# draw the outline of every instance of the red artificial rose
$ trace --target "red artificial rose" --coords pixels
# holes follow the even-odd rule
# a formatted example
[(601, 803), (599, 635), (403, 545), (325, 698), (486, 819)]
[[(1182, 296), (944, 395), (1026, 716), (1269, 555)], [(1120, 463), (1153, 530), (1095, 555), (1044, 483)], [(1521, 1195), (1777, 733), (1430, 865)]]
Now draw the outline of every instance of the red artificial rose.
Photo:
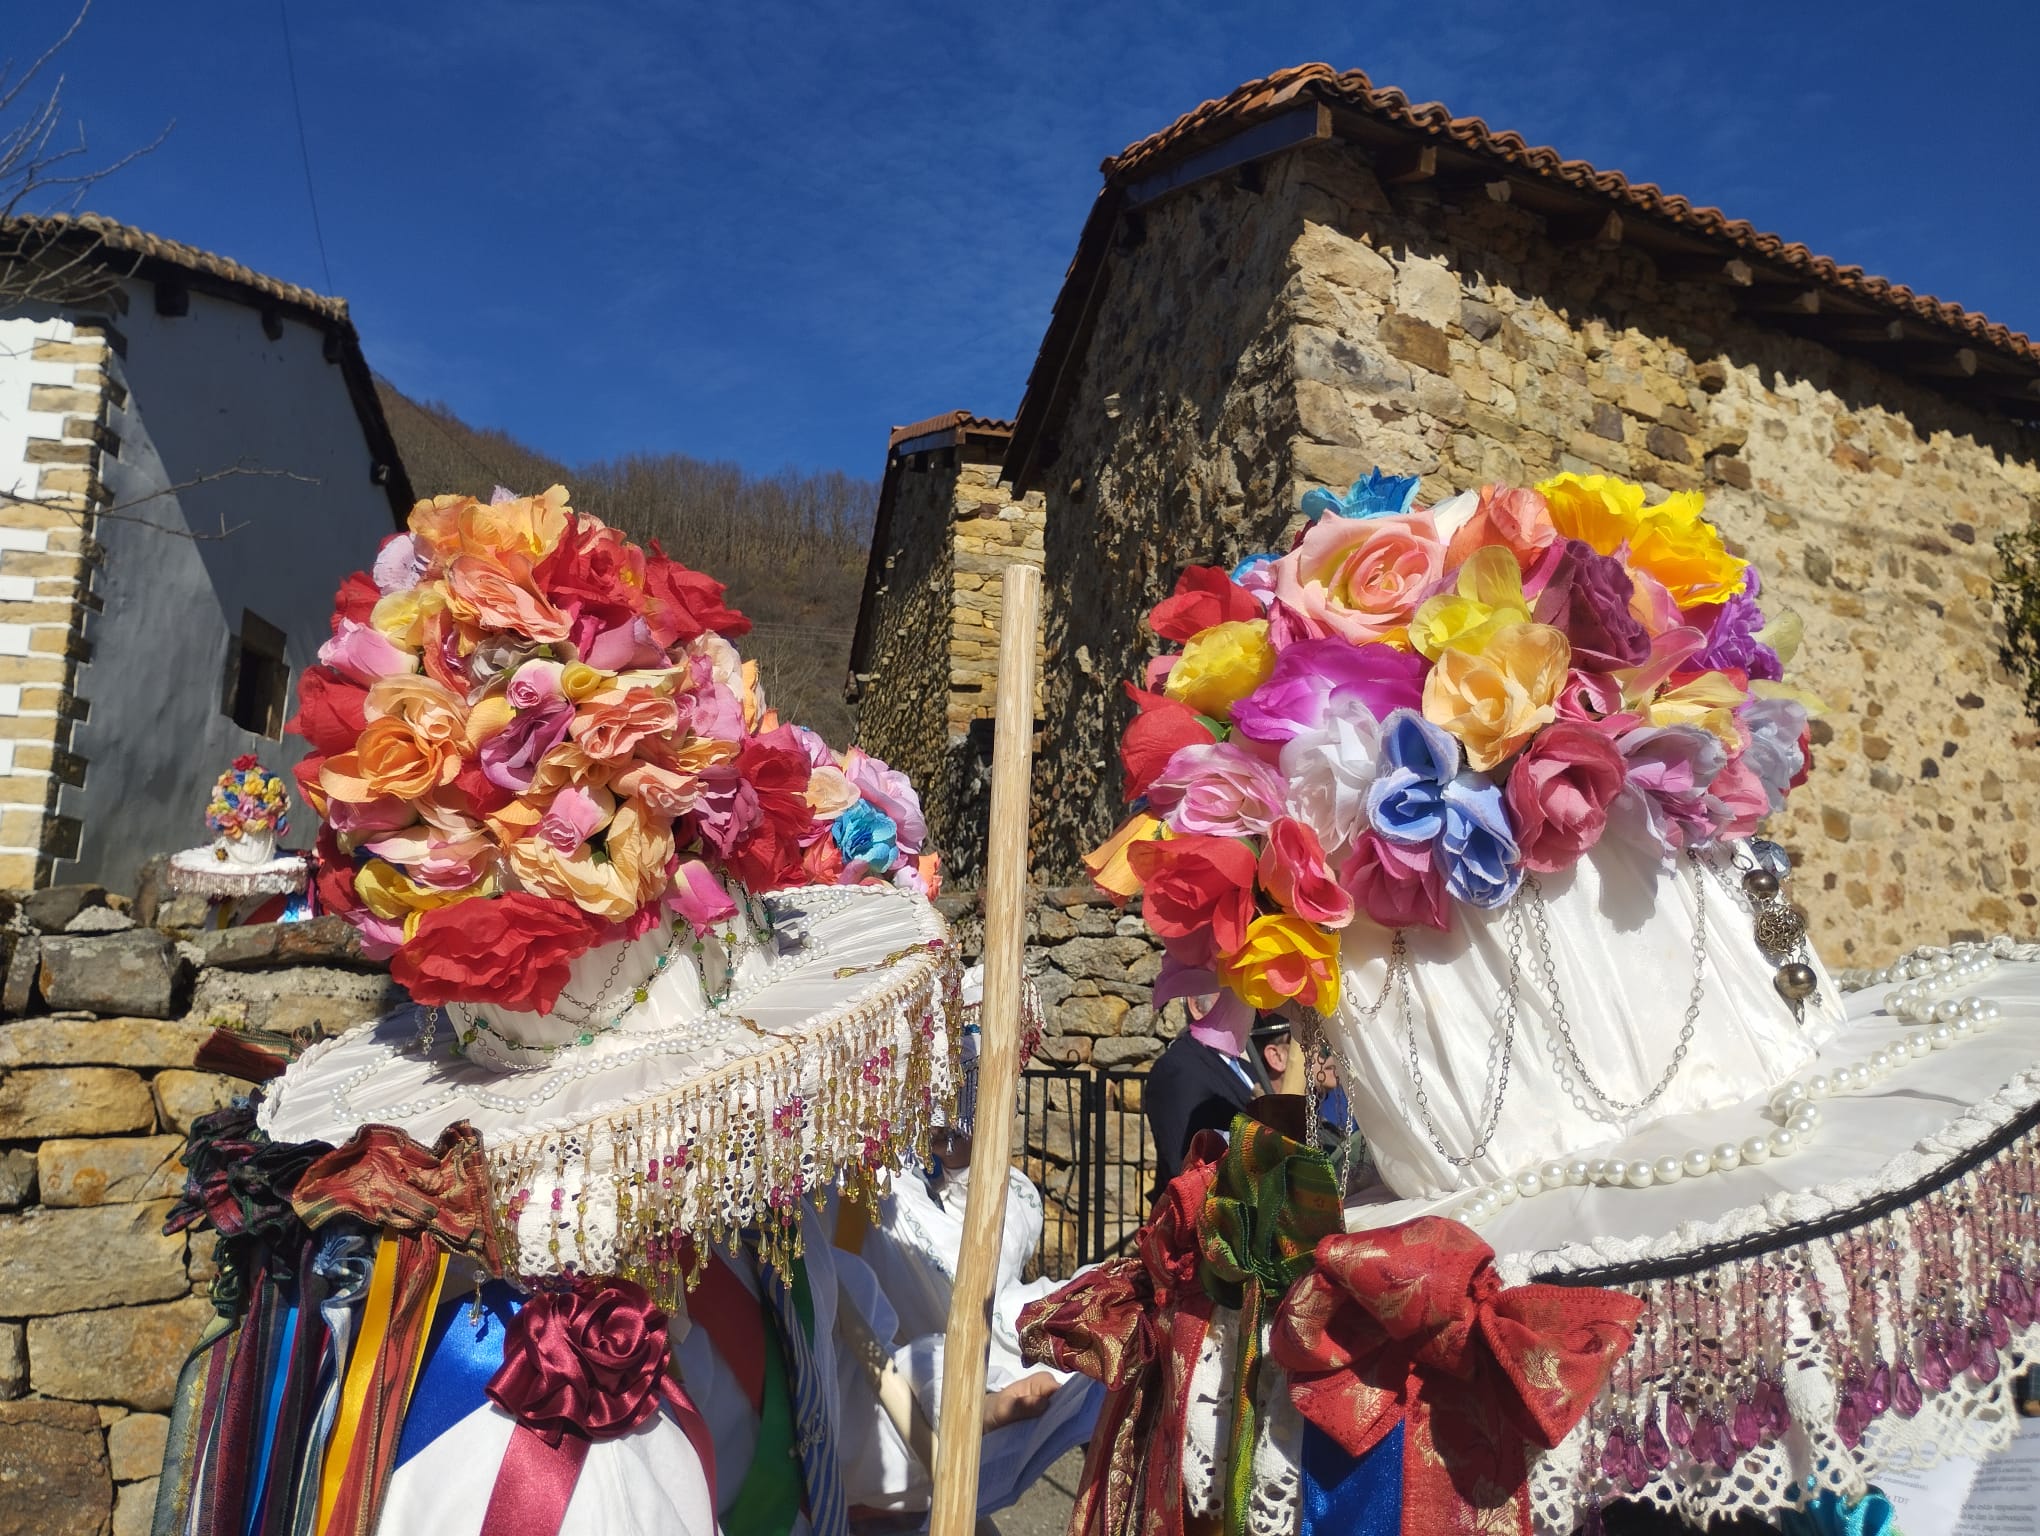
[(474, 817), (485, 817), (501, 810), (516, 798), (513, 791), (490, 780), (483, 771), (478, 759), (469, 758), (448, 788), (463, 798)]
[(644, 615), (656, 642), (663, 647), (690, 641), (711, 630), (730, 639), (749, 633), (751, 621), (723, 604), (724, 585), (665, 556), (657, 539), (649, 540), (651, 556), (646, 565), (645, 583), (648, 600)]
[(306, 670), (299, 681), (299, 710), (286, 724), (284, 729), (305, 739), (316, 753), (328, 755), (351, 750), (365, 727), (365, 702), (368, 691), (326, 665), (314, 665)]
[(1612, 737), (1596, 725), (1574, 720), (1558, 720), (1538, 732), (1510, 770), (1504, 796), (1526, 868), (1543, 874), (1569, 867), (1600, 840), (1606, 827), (1609, 807), (1625, 786), (1625, 759)]
[(534, 587), (562, 611), (586, 612), (590, 610), (607, 616), (603, 628), (642, 612), (646, 603), (646, 560), (644, 552), (617, 531), (571, 513), (567, 529), (556, 547), (534, 571)]
[(1171, 943), (1171, 953), (1201, 962), (1233, 954), (1244, 944), (1248, 927), (1255, 915), (1254, 893), (1255, 854), (1247, 844), (1235, 839), (1199, 834), (1137, 843), (1128, 849), (1128, 863), (1143, 885), (1143, 912), (1150, 930)]
[(1354, 897), (1337, 883), (1330, 870), (1319, 838), (1307, 824), (1286, 815), (1272, 825), (1257, 867), (1260, 884), (1287, 913), (1327, 928), (1341, 928), (1351, 922), (1355, 909)]
[(301, 796), (314, 813), (323, 817), (326, 813), (329, 802), (320, 781), (320, 773), (327, 758), (326, 754), (314, 752), (291, 767), (292, 775), (298, 786)]
[(801, 883), (804, 874), (803, 853), (815, 812), (805, 797), (812, 764), (788, 727), (748, 739), (735, 764), (740, 779), (754, 793), (760, 817), (727, 855), (728, 868), (743, 884), (754, 890), (774, 889)]
[(355, 866), (351, 858), (340, 848), (336, 834), (330, 825), (322, 824), (314, 845), (315, 885), (319, 911), (344, 916), (361, 910), (363, 905), (355, 889)]
[(367, 625), (374, 609), (382, 594), (371, 577), (366, 572), (355, 572), (345, 579), (338, 590), (334, 611), (330, 621), (331, 630), (337, 636), (344, 621)]
[(1798, 771), (1789, 782), (1788, 789), (1796, 789), (1806, 782), (1813, 768), (1811, 731), (1810, 726), (1802, 732), (1799, 744), (1802, 756), (1802, 762)]
[(1233, 581), (1222, 568), (1191, 566), (1181, 572), (1173, 595), (1150, 611), (1148, 623), (1156, 636), (1183, 643), (1219, 623), (1252, 620), (1262, 617), (1261, 607), (1253, 595)]
[(1130, 801), (1142, 796), (1181, 746), (1210, 743), (1215, 739), (1211, 730), (1187, 705), (1124, 682), (1123, 687), (1140, 711), (1122, 736), (1119, 751), (1125, 777), (1125, 798)]
[(831, 836), (822, 836), (808, 846), (803, 856), (803, 868), (811, 883), (822, 885), (833, 885), (839, 883), (845, 867), (841, 852)]
[(391, 960), (391, 977), (420, 1004), (491, 1003), (519, 1012), (549, 1013), (568, 980), (572, 961), (595, 945), (600, 933), (600, 922), (572, 904), (520, 891), (493, 898), (474, 898), (420, 913), (416, 928)]

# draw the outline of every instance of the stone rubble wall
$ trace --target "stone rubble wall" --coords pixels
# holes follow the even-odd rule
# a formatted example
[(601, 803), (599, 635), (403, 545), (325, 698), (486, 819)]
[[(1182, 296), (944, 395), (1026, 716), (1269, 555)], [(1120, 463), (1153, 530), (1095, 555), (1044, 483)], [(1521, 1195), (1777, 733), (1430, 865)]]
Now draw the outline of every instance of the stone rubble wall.
[(8, 899), (4, 1007), (0, 1007), (0, 1536), (142, 1536), (149, 1530), (175, 1380), (211, 1315), (212, 1236), (163, 1235), (163, 1220), (182, 1185), (181, 1147), (194, 1118), (226, 1103), (247, 1085), (196, 1069), (197, 1049), (220, 1025), (315, 1039), (381, 1013), (389, 986), (340, 919), (203, 932), (204, 902), (158, 896), (147, 878), (134, 903), (94, 887), (62, 887)]
[(1304, 489), (1348, 484), (1372, 467), (1420, 475), (1426, 504), (1493, 480), (1527, 484), (1561, 471), (1615, 474), (1663, 491), (1701, 489), (1724, 535), (1763, 572), (1767, 607), (1797, 610), (1807, 637), (1790, 675), (1830, 706), (1815, 728), (1815, 773), (1773, 829), (1793, 852), (1818, 941), (1833, 960), (1876, 963), (1915, 941), (2034, 928), (2033, 826), (2040, 815), (2040, 735), (1995, 657), (2002, 630), (1990, 596), (1995, 537), (2040, 511), (2040, 434), (1738, 310), (1735, 287), (1664, 277), (1644, 255), (1620, 246), (1554, 244), (1539, 215), (1470, 190), (1383, 189), (1358, 151), (1325, 145), (1269, 163), (1258, 192), (1211, 180), (1144, 212), (1141, 244), (1116, 256), (1045, 485), (1052, 669), (1038, 869), (1062, 877), (1121, 817), (1113, 746), (1131, 710), (1116, 692), (1150, 654), (1138, 622), (1187, 562), (1224, 563), (1283, 544)]

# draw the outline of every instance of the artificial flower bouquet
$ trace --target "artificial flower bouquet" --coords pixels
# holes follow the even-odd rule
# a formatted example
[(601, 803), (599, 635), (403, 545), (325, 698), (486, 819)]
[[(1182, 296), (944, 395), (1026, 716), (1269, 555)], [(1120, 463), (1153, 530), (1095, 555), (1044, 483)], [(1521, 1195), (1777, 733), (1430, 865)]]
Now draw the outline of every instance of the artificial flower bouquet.
[(810, 731), (779, 723), (732, 643), (750, 623), (724, 604), (722, 585), (572, 508), (561, 486), (537, 496), (422, 500), (373, 564), (343, 584), (319, 665), (307, 670), (292, 727), (313, 749), (295, 771), (302, 793), (320, 816), (318, 895), (324, 909), (345, 914), (418, 1002), (484, 1002), (548, 1013), (581, 953), (677, 919), (701, 932), (737, 911), (729, 886), (756, 893), (798, 884), (886, 881), (932, 896), (938, 877), (916, 794), (906, 777), (856, 749), (839, 756)]
[(231, 842), (267, 835), (271, 839), (288, 831), (288, 797), (283, 779), (264, 770), (254, 753), (236, 756), (230, 769), (216, 780), (207, 808), (206, 827), (216, 838)]
[(1667, 855), (1751, 834), (1806, 775), (1810, 701), (1781, 682), (1799, 632), (1790, 613), (1766, 622), (1756, 570), (1728, 550), (1693, 492), (1647, 507), (1643, 488), (1602, 476), (1561, 475), (1530, 490), (1489, 486), (1424, 510), (1414, 505), (1418, 481), (1375, 472), (1344, 497), (1317, 489), (1302, 500), (1308, 522), (1288, 553), (1256, 555), (1233, 569), (1191, 567), (1147, 621), (1157, 637), (1181, 647), (1152, 661), (1119, 750), (1135, 815), (1087, 861), (1099, 885), (1122, 900), (1141, 891), (1145, 920), (1169, 952), (1156, 1001), (1225, 989), (1254, 1009), (1338, 1004), (1340, 931), (1355, 922), (1450, 929), (1457, 904), (1493, 909), (1511, 900), (1527, 873), (1566, 870), (1606, 835), (1639, 841)]

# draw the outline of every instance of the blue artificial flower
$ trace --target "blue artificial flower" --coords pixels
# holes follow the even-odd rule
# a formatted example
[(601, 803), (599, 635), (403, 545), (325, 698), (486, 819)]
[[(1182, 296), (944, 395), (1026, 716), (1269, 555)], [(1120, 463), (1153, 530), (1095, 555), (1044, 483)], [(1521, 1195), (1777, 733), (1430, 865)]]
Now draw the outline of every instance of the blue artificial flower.
[(1384, 769), (1369, 788), (1366, 805), (1370, 825), (1387, 840), (1404, 845), (1429, 844), (1444, 831), (1445, 791), (1459, 772), (1461, 752), (1454, 737), (1409, 708), (1391, 710), (1381, 727), (1381, 745)]
[(1328, 489), (1313, 489), (1302, 498), (1301, 511), (1313, 521), (1327, 513), (1356, 520), (1406, 514), (1410, 511), (1419, 487), (1419, 476), (1385, 476), (1377, 466), (1365, 479), (1355, 482), (1347, 496), (1342, 498)]
[(1524, 876), (1519, 846), (1508, 820), (1501, 788), (1483, 776), (1470, 772), (1458, 774), (1443, 791), (1444, 827), (1437, 849), (1448, 891), (1459, 900), (1483, 909), (1499, 908), (1515, 894)]
[(1231, 572), (1231, 580), (1237, 583), (1244, 584), (1251, 573), (1257, 569), (1274, 563), (1279, 557), (1273, 553), (1261, 553), (1249, 556), (1238, 563)]
[(847, 864), (861, 862), (875, 872), (888, 873), (898, 861), (896, 822), (869, 802), (860, 800), (841, 813), (831, 826), (831, 836)]

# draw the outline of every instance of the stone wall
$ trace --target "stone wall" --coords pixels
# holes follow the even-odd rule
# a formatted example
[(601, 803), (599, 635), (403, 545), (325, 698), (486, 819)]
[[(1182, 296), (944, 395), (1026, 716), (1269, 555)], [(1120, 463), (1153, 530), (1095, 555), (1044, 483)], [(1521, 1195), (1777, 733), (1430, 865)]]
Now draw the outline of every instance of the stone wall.
[(2032, 826), (2040, 812), (2040, 738), (1995, 659), (1999, 630), (1990, 595), (1994, 535), (2031, 519), (2040, 505), (2040, 437), (1986, 410), (1820, 345), (1740, 308), (1733, 286), (1664, 278), (1645, 256), (1618, 246), (1553, 244), (1540, 216), (1472, 190), (1382, 189), (1360, 153), (1328, 145), (1299, 151), (1267, 167), (1260, 192), (1204, 182), (1146, 214), (1142, 245), (1117, 255), (1054, 462), (1046, 469), (1051, 642), (1056, 655), (1041, 866), (1062, 873), (1120, 817), (1112, 746), (1129, 710), (1112, 691), (1146, 659), (1138, 619), (1189, 561), (1226, 561), (1275, 545), (1305, 488), (1347, 484), (1373, 466), (1422, 476), (1426, 503), (1494, 479), (1526, 484), (1560, 471), (1615, 473), (1661, 490), (1700, 489), (1732, 545), (1760, 566), (1770, 603), (1797, 609), (1807, 630), (1792, 676), (1831, 706), (1816, 728), (1816, 771), (1775, 828), (1804, 870), (1799, 889), (1830, 956), (1871, 963), (1916, 940), (2034, 926)]
[(62, 887), (9, 902), (4, 1022), (0, 1022), (0, 1536), (140, 1536), (148, 1530), (174, 1386), (185, 1357), (210, 1317), (211, 1237), (164, 1236), (162, 1222), (182, 1183), (182, 1138), (195, 1117), (223, 1104), (246, 1085), (196, 1068), (197, 1049), (218, 1025), (312, 1038), (381, 1012), (387, 980), (361, 960), (352, 933), (339, 919), (202, 933), (203, 902), (158, 899), (147, 885), (136, 903), (91, 887)]
[(118, 368), (125, 340), (110, 320), (92, 315), (53, 314), (0, 320), (0, 379), (8, 419), (22, 424), (23, 436), (0, 451), (19, 461), (0, 465), (0, 575), (0, 889), (26, 889), (48, 879), (55, 860), (77, 856), (81, 831), (75, 820), (57, 814), (60, 789), (84, 783), (85, 764), (72, 750), (72, 726), (85, 710), (76, 693), (77, 668), (90, 654), (82, 635), (99, 548), (91, 536), (93, 514), (110, 500), (101, 476), (103, 459), (120, 446), (109, 416), (127, 403)]
[(1043, 503), (1039, 494), (1016, 498), (983, 448), (970, 444), (907, 456), (889, 468), (886, 564), (868, 619), (867, 685), (858, 691), (858, 744), (911, 776), (919, 791), (930, 831), (930, 846), (942, 850), (950, 875), (967, 879), (982, 875), (990, 736), (976, 726), (994, 715), (1003, 570), (1015, 560), (1038, 565), (1042, 559)]

